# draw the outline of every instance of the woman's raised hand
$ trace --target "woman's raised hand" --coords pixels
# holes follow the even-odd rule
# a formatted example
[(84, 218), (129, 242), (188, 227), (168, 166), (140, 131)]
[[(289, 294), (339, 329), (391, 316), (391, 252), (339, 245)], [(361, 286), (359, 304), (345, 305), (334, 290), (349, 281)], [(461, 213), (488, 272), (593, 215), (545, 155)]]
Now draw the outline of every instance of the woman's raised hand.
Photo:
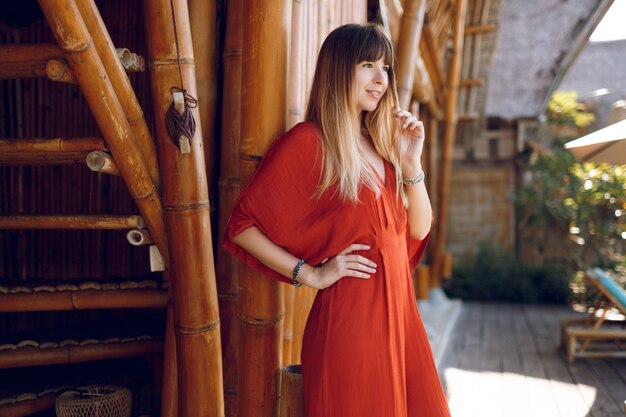
[(418, 175), (421, 168), (421, 157), (425, 136), (423, 123), (416, 118), (413, 114), (405, 110), (399, 110), (394, 115), (400, 124), (399, 135), (399, 139), (402, 145), (402, 167), (403, 174), (407, 177), (413, 177)]
[(352, 253), (358, 251), (370, 250), (370, 245), (359, 244), (355, 243), (347, 247), (335, 256), (330, 258), (317, 267), (310, 267), (301, 275), (300, 280), (303, 284), (314, 288), (321, 289), (328, 288), (344, 277), (351, 277), (365, 279), (369, 279), (376, 271), (377, 264), (370, 260), (362, 256)]

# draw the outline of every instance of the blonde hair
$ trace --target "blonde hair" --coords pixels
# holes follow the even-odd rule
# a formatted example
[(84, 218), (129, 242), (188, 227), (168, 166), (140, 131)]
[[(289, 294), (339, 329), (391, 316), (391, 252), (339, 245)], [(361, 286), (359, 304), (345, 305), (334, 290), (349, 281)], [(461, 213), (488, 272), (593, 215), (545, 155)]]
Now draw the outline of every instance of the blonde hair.
[[(357, 202), (361, 184), (379, 193), (378, 182), (374, 171), (360, 150), (358, 138), (362, 132), (371, 138), (377, 152), (394, 165), (397, 188), (401, 191), (400, 149), (395, 137), (393, 114), (397, 102), (394, 69), (394, 56), (392, 44), (381, 27), (373, 24), (363, 25), (349, 24), (340, 27), (331, 32), (322, 45), (318, 58), (305, 119), (316, 124), (321, 133), (323, 153), (323, 168), (316, 196), (320, 196), (332, 185), (336, 183), (340, 197), (346, 201)], [(389, 83), (375, 110), (358, 115), (355, 70), (358, 64), (365, 61), (373, 62), (382, 58), (389, 67), (388, 74)]]

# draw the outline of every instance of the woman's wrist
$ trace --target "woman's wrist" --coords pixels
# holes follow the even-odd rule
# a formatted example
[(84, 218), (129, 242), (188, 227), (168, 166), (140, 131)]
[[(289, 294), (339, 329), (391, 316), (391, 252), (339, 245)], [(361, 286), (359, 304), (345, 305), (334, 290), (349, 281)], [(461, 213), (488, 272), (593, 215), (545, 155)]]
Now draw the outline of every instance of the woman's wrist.
[(404, 178), (415, 178), (423, 172), (421, 164), (408, 164), (402, 167), (402, 174)]
[(315, 273), (315, 268), (310, 265), (306, 263), (301, 266), (299, 276), (299, 282), (303, 285), (310, 287), (314, 287), (313, 282), (315, 281), (314, 277)]

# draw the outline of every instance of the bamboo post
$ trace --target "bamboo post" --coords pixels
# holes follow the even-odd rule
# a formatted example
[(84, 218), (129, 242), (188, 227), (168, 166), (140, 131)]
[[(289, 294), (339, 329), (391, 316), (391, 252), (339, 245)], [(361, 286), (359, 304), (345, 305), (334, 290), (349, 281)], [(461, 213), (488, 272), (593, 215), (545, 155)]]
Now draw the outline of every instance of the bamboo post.
[(315, 297), (317, 290), (310, 288), (300, 288), (295, 297), (293, 309), (294, 319), (292, 327), (292, 336), (291, 359), (290, 363), (297, 364), (301, 362), (302, 340), (307, 319)]
[(156, 148), (140, 106), (121, 60), (98, 10), (94, 0), (81, 0), (76, 3), (87, 28), (94, 42), (95, 47), (101, 59), (108, 76), (130, 126), (135, 140), (147, 167), (153, 183), (159, 188), (160, 184)]
[(447, 95), (445, 117), (444, 135), (441, 156), (441, 161), (439, 178), (437, 216), (435, 240), (433, 255), (433, 275), (437, 281), (441, 279), (443, 256), (445, 244), (448, 216), (448, 205), (453, 151), (457, 120), (457, 96), (459, 87), (461, 64), (461, 58), (464, 36), (463, 31), (465, 19), (467, 0), (458, 0), (454, 15), (454, 33), (452, 57), (450, 64), (447, 85)]
[(189, 13), (193, 43), (193, 48), (196, 73), (197, 98), (200, 104), (199, 111), (202, 128), (202, 136), (208, 184), (210, 189), (213, 185), (213, 178), (216, 159), (215, 150), (215, 124), (217, 100), (217, 64), (216, 60), (217, 50), (217, 32), (216, 27), (217, 19), (216, 0), (188, 0)]
[(150, 176), (141, 153), (134, 141), (130, 126), (107, 76), (102, 63), (94, 47), (92, 40), (73, 0), (40, 0), (39, 2), (59, 44), (83, 92), (91, 110), (99, 126), (130, 192), (144, 217), (151, 233), (166, 263), (169, 257), (161, 203), (155, 185)]
[(141, 216), (135, 215), (9, 215), (7, 216), (0, 216), (0, 229), (88, 229), (123, 230), (137, 228), (142, 228), (144, 225), (144, 220)]
[[(290, 31), (290, 0), (261, 0), (254, 2), (244, 2), (242, 93), (241, 155), (240, 172), (242, 186), (248, 183), (257, 167), (258, 162), (272, 141), (285, 130), (288, 40)], [(284, 316), (284, 303), (282, 289), (278, 281), (265, 278), (247, 268), (242, 267), (240, 277), (240, 311), (241, 333), (240, 338), (239, 417), (272, 417), (278, 414), (278, 397), (281, 357), (282, 328)]]
[(222, 364), (219, 315), (211, 235), (210, 212), (206, 172), (202, 147), (202, 127), (197, 108), (191, 110), (196, 123), (196, 130), (190, 145), (190, 153), (182, 154), (172, 141), (165, 123), (165, 115), (172, 102), (171, 87), (176, 86), (186, 89), (191, 96), (197, 97), (195, 78), (194, 61), (187, 4), (185, 0), (161, 1), (146, 0), (143, 4), (148, 50), (148, 65), (150, 73), (160, 165), (163, 182), (163, 197), (168, 237), (171, 244), (171, 283), (174, 305), (178, 383), (178, 416), (183, 417), (200, 417), (223, 416), (224, 410)]
[[(163, 368), (161, 398), (161, 417), (178, 417), (178, 386), (177, 388), (178, 375), (176, 355), (176, 338), (174, 326), (175, 314), (173, 305), (171, 299), (167, 306), (167, 310), (165, 336), (163, 356)], [(169, 272), (165, 271), (164, 275), (169, 282)]]
[[(243, 0), (230, 0), (227, 4), (225, 38), (222, 65), (223, 71), (223, 84), (221, 106), (221, 143), (218, 224), (218, 235), (220, 239), (226, 232), (227, 222), (239, 192), (239, 153), (241, 109), (242, 38), (243, 34)], [(217, 249), (217, 282), (222, 333), (222, 345), (224, 374), (225, 412), (226, 417), (238, 417), (239, 333), (238, 313), (239, 287), (239, 262), (220, 244)]]
[(282, 370), (281, 396), (279, 417), (304, 417), (304, 399), (303, 388), (302, 371), (300, 365), (287, 365)]
[(397, 88), (400, 106), (403, 109), (407, 109), (410, 105), (413, 92), (413, 80), (415, 69), (415, 62), (418, 55), (418, 51), (426, 6), (426, 0), (407, 0), (404, 5), (404, 11), (402, 15), (399, 39), (397, 49), (398, 62), (397, 69)]

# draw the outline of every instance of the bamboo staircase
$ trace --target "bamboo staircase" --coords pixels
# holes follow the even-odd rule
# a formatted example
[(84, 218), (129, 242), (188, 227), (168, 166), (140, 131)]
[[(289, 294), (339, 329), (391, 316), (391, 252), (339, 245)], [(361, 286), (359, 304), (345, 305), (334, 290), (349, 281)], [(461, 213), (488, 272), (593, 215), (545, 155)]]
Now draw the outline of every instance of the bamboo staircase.
[[(0, 71), (0, 78), (46, 77), (53, 81), (78, 83), (105, 138), (8, 138), (0, 140), (0, 166), (25, 166), (81, 163), (102, 174), (121, 175), (142, 214), (112, 215), (75, 214), (69, 215), (32, 214), (0, 215), (0, 229), (55, 229), (128, 230), (130, 243), (138, 245), (154, 241), (167, 264), (168, 252), (161, 198), (158, 194), (160, 183), (155, 146), (126, 72), (141, 69), (144, 59), (124, 49), (116, 51), (93, 1), (65, 2), (42, 0), (40, 4), (55, 33), (59, 45), (20, 45), (0, 46), (0, 60), (5, 63)], [(98, 280), (63, 281), (52, 284), (48, 281), (27, 280), (0, 282), (0, 313), (13, 313), (107, 309), (164, 309), (169, 301), (168, 281), (148, 280)], [(163, 354), (163, 338), (139, 334), (119, 337), (81, 339), (77, 337), (41, 342), (35, 337), (6, 344), (0, 339), (0, 369), (48, 366)], [(18, 394), (13, 398), (0, 398), (0, 416), (19, 417), (52, 408), (56, 398), (67, 386)], [(161, 336), (165, 331), (165, 323), (161, 322)]]

